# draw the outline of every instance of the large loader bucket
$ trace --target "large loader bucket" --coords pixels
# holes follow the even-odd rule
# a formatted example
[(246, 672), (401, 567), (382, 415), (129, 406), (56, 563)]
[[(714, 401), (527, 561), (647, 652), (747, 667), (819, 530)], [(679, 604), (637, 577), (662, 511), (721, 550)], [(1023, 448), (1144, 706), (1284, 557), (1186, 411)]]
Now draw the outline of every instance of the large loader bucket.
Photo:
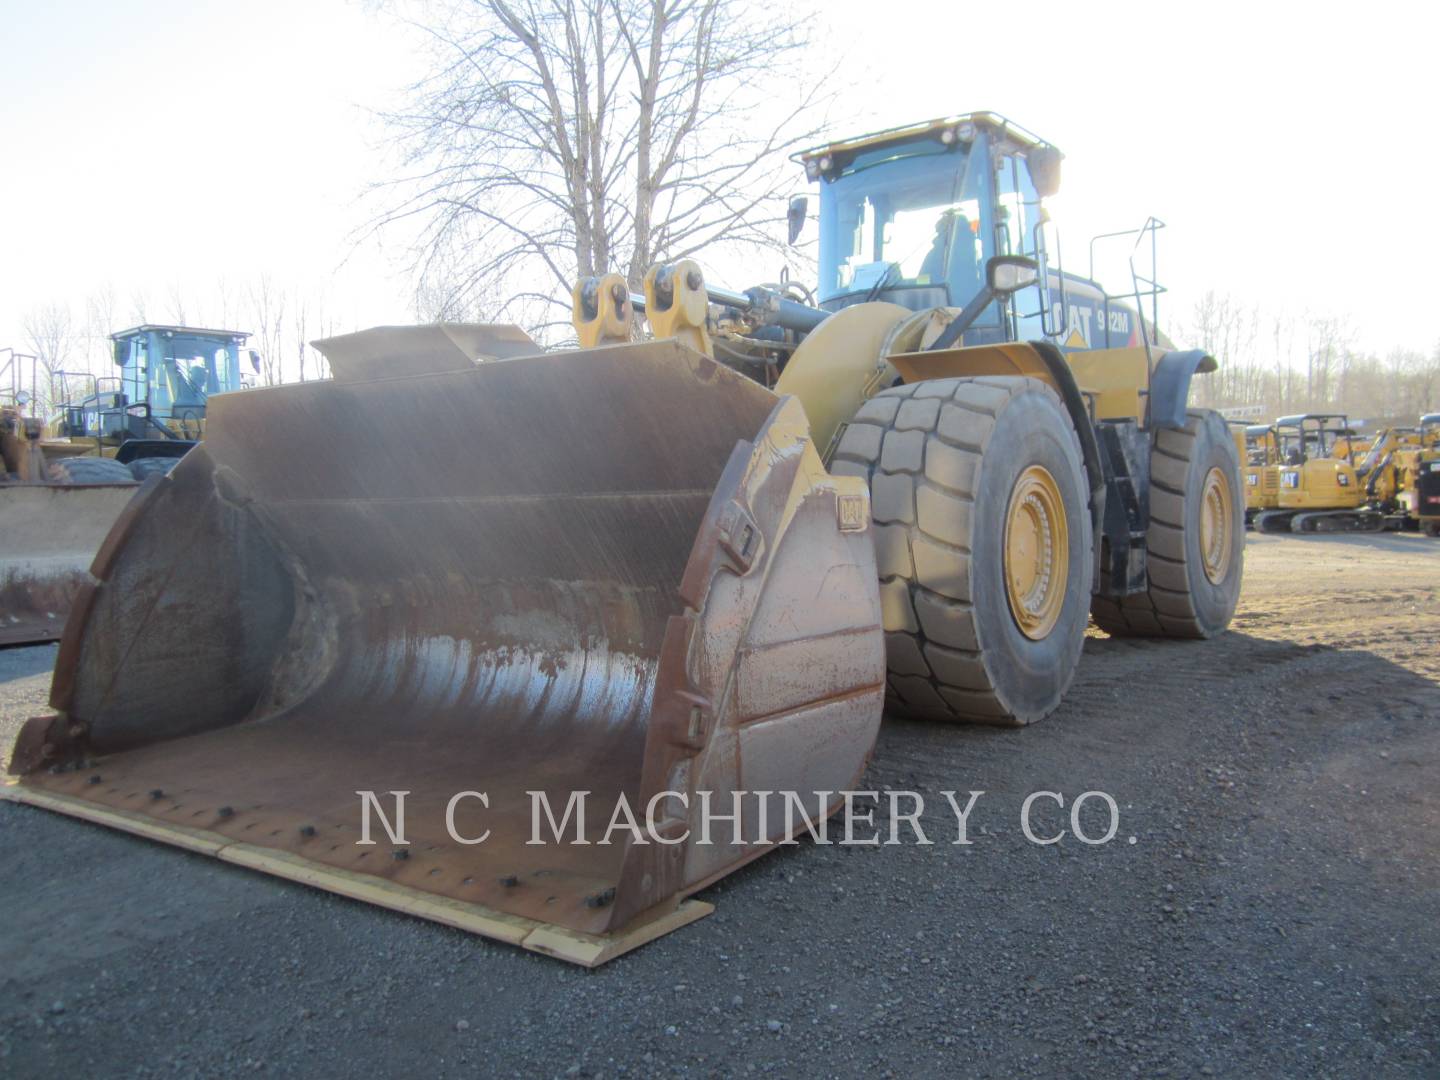
[[(681, 898), (783, 839), (785, 817), (775, 796), (763, 837), (748, 806), (740, 845), (718, 817), (708, 845), (698, 842), (702, 803), (729, 814), (737, 792), (797, 790), (817, 819), (859, 778), (880, 722), (885, 667), (865, 489), (822, 468), (799, 406), (670, 341), (475, 363), (459, 352), (390, 330), (391, 366), (336, 364), (337, 381), (254, 390), (211, 399), (206, 441), (123, 515), (95, 566), (100, 582), (66, 630), (51, 697), (59, 716), (30, 721), (14, 749), (19, 797), (593, 964), (676, 923)], [(661, 844), (609, 826), (622, 798), (644, 830), (648, 808)], [(536, 791), (560, 823), (573, 796), (585, 807), (558, 842)], [(391, 839), (375, 806), (396, 826), (397, 791), (404, 794), (403, 843)], [(361, 841), (365, 792), (374, 792), (368, 845)]]
[(74, 599), (89, 578), (88, 570), (101, 544), (127, 502), (137, 491), (135, 484), (59, 485), (29, 484), (0, 484), (0, 645), (54, 641), (60, 637)]

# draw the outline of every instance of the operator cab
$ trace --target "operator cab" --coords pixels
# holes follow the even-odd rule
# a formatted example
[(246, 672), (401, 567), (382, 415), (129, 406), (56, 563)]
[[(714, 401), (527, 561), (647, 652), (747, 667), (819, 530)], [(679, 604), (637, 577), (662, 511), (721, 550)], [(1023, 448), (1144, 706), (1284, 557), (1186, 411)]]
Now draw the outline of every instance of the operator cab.
[[(1051, 144), (997, 114), (984, 112), (934, 120), (818, 147), (798, 155), (810, 180), (819, 182), (819, 305), (830, 312), (865, 301), (885, 300), (919, 312), (937, 307), (963, 308), (985, 288), (987, 261), (998, 255), (1026, 256), (1040, 264), (1038, 280), (1007, 298), (997, 297), (963, 334), (963, 345), (1047, 338), (1066, 350), (1132, 346), (1144, 343), (1135, 309), (1141, 296), (1158, 296), (1159, 286), (1144, 278), (1145, 292), (1137, 281), (1135, 305), (1118, 304), (1095, 281), (1059, 271), (1057, 253), (1047, 250), (1046, 229), (1049, 219), (1041, 200), (1059, 191), (1061, 152)], [(798, 198), (792, 209), (792, 239), (803, 220), (804, 202)], [(1144, 229), (1114, 236), (1151, 234), (1161, 224), (1151, 219)]]
[(97, 379), (89, 375), (90, 391), (82, 399), (62, 405), (56, 433), (72, 438), (92, 438), (112, 444), (138, 440), (193, 440), (199, 438), (209, 395), (239, 389), (246, 383), (241, 371), (240, 350), (250, 335), (245, 332), (146, 324), (111, 335), (113, 358), (120, 375)]
[(122, 388), (129, 405), (148, 404), (150, 415), (159, 422), (184, 425), (203, 420), (209, 395), (242, 388), (239, 351), (250, 335), (244, 332), (147, 324), (111, 335), (115, 363), (121, 368)]
[(1341, 458), (1353, 464), (1353, 450), (1351, 445), (1355, 433), (1344, 414), (1299, 414), (1276, 419), (1275, 426), (1279, 439), (1281, 463), (1292, 466), (1300, 465), (1313, 458), (1334, 458), (1338, 447), (1342, 451)]
[(1274, 425), (1256, 424), (1245, 426), (1245, 436), (1248, 465), (1261, 466), (1272, 464), (1278, 443), (1278, 436)]
[(1421, 446), (1425, 448), (1440, 445), (1440, 413), (1429, 413), (1421, 416), (1419, 422), (1419, 435)]

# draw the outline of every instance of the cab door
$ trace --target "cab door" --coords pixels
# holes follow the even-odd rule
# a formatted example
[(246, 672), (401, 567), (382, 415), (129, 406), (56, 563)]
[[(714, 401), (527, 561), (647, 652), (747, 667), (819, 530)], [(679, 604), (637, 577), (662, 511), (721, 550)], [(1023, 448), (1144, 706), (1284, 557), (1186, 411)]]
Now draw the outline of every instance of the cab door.
[[(1018, 152), (1008, 152), (999, 156), (995, 180), (996, 208), (994, 247), (997, 254), (1016, 254), (1041, 259), (1036, 245), (1041, 205), (1040, 198), (1033, 183), (1026, 158)], [(1013, 294), (1006, 315), (1009, 340), (1024, 341), (1044, 339), (1042, 292), (1038, 283)]]

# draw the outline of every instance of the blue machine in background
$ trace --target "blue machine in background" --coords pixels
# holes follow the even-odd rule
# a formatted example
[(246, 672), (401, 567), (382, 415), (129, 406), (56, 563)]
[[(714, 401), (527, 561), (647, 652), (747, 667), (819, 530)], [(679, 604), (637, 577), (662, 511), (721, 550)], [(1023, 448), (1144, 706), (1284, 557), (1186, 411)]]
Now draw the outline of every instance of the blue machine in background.
[[(241, 351), (250, 335), (246, 332), (145, 323), (111, 335), (112, 355), (120, 375), (95, 379), (90, 393), (79, 401), (63, 404), (55, 433), (72, 439), (93, 438), (104, 447), (117, 447), (114, 456), (123, 463), (144, 457), (177, 458), (202, 437), (209, 395), (243, 388)], [(253, 370), (258, 370), (258, 355), (252, 350), (244, 350)]]

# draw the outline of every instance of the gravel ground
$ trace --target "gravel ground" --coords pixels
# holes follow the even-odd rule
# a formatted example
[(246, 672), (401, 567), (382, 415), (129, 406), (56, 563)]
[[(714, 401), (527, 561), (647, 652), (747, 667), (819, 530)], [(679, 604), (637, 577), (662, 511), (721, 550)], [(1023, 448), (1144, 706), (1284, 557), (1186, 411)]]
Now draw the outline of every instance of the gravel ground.
[[(6, 1076), (299, 1074), (702, 1075), (1440, 1075), (1440, 648), (1440, 545), (1412, 535), (1249, 539), (1246, 589), (1234, 631), (1213, 643), (1128, 642), (1095, 635), (1063, 709), (1036, 729), (1005, 731), (886, 721), (867, 786), (924, 793), (932, 847), (842, 848), (805, 844), (769, 855), (705, 892), (716, 914), (593, 972), (28, 808), (0, 804), (0, 1073)], [(1107, 790), (1120, 804), (1119, 832), (1111, 844), (1034, 846), (1021, 835), (1019, 809), (1027, 792)], [(0, 739), (43, 706), (53, 647), (0, 652)], [(971, 846), (956, 846), (943, 790), (985, 790), (970, 820)], [(1103, 833), (1104, 810), (1091, 803), (1081, 824)], [(1066, 823), (1053, 807), (1035, 817), (1051, 833)]]

